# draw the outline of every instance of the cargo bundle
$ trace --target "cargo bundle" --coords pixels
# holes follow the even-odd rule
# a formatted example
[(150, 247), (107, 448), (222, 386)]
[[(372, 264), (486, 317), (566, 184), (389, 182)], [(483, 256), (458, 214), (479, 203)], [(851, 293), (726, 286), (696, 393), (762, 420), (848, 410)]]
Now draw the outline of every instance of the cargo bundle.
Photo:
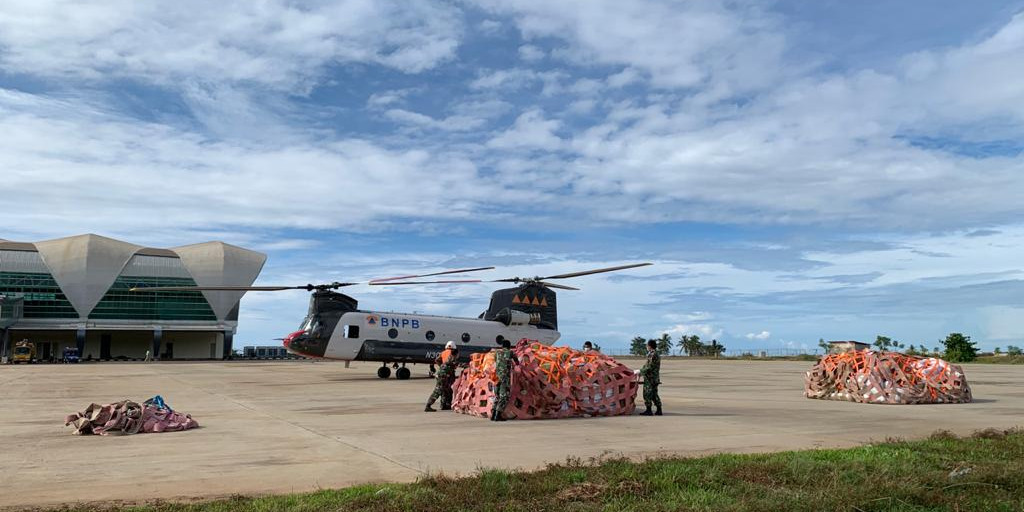
[[(503, 415), (509, 419), (536, 419), (624, 415), (633, 414), (638, 385), (632, 370), (610, 357), (594, 351), (584, 352), (565, 347), (552, 347), (525, 338), (512, 348), (520, 363), (512, 368), (510, 401)], [(493, 353), (480, 353), (473, 355), (468, 367), (455, 383), (453, 408), (456, 412), (484, 417), (490, 415), (497, 380)]]
[(862, 350), (824, 356), (805, 376), (805, 396), (809, 398), (887, 404), (965, 403), (972, 400), (971, 390), (961, 367), (938, 358), (910, 356), (900, 353)]

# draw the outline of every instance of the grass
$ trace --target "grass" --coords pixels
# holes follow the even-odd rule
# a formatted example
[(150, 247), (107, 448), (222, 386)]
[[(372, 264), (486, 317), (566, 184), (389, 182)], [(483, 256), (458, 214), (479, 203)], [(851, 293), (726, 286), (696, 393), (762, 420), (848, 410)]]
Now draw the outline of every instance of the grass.
[(1008, 356), (982, 356), (977, 358), (973, 363), (990, 364), (1024, 364), (1024, 356), (1018, 355), (1011, 356), (1007, 355)]
[[(676, 511), (914, 511), (951, 510), (974, 511), (1024, 511), (1024, 431), (985, 430), (963, 439), (946, 432), (935, 433), (928, 440), (910, 441), (895, 440), (844, 450), (816, 450), (754, 455), (725, 454), (699, 458), (662, 458), (636, 462), (620, 459), (584, 461), (572, 460), (534, 472), (482, 470), (473, 476), (458, 479), (436, 474), (411, 484), (370, 485), (301, 494), (223, 500), (188, 504), (160, 503), (145, 506), (107, 509), (137, 512), (406, 511), (552, 511), (567, 512), (601, 510)], [(68, 511), (98, 510), (94, 504), (64, 509)]]

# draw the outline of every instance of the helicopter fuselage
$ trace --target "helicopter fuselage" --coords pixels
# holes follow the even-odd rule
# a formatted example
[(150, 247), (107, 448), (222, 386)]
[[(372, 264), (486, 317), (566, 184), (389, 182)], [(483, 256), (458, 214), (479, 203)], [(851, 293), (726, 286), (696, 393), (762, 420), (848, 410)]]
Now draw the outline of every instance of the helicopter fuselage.
[(523, 338), (550, 345), (559, 339), (560, 333), (556, 330), (538, 327), (527, 322), (510, 321), (507, 325), (501, 321), (443, 316), (357, 310), (341, 313), (335, 322), (326, 321), (317, 315), (308, 316), (301, 329), (285, 337), (284, 344), (289, 351), (299, 355), (348, 361), (378, 361), (384, 363), (431, 363), (444, 348), (446, 341), (453, 341), (459, 347), (460, 359), (467, 361), (471, 354), (488, 351), (496, 347), (500, 337), (515, 342)]

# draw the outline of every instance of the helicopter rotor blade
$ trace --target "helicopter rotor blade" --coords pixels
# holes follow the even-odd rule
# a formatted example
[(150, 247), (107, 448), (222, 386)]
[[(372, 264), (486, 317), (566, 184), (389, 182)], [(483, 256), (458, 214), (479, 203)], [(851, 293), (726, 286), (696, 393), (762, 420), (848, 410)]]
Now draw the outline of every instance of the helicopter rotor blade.
[[(556, 287), (544, 281), (552, 279), (562, 279), (615, 271), (628, 269), (652, 265), (652, 263), (638, 263), (590, 270), (567, 273), (543, 277), (524, 278), (516, 277), (493, 280), (488, 282), (530, 283), (537, 283), (549, 286)], [(570, 287), (569, 289), (575, 289)]]
[(481, 280), (438, 280), (436, 281), (389, 281), (385, 282), (377, 281), (372, 281), (368, 283), (371, 286), (407, 285), (432, 284), (453, 284), (476, 283), (484, 282)]
[(239, 291), (243, 292), (252, 291), (279, 291), (299, 289), (304, 290), (311, 291), (315, 289), (335, 289), (348, 286), (357, 285), (362, 283), (338, 282), (328, 284), (318, 285), (309, 284), (298, 286), (152, 286), (134, 287), (129, 290), (134, 292), (147, 291), (157, 292), (178, 291)]
[(615, 271), (652, 265), (652, 263), (637, 263), (639, 264), (634, 264), (611, 267), (591, 270), (548, 276), (540, 278), (540, 280), (556, 279), (560, 279), (576, 277), (595, 274)]
[(577, 291), (581, 289), (564, 285), (552, 283), (540, 282), (540, 284), (545, 287), (560, 289), (567, 290), (573, 290)]
[(305, 287), (267, 286), (246, 287), (242, 286), (156, 286), (150, 287), (146, 286), (130, 288), (130, 291), (137, 292), (147, 291), (156, 292), (181, 291), (279, 291), (293, 289), (304, 289)]
[(411, 279), (416, 279), (426, 277), (472, 272), (494, 269), (496, 267), (491, 266), (487, 267), (482, 267), (450, 270), (432, 273), (384, 278), (374, 279), (368, 282), (370, 284)]

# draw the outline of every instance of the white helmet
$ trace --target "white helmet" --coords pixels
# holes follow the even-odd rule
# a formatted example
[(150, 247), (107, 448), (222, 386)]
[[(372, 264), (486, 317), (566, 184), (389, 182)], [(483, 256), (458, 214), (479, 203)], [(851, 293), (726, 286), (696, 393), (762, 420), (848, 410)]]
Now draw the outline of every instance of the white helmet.
[(445, 346), (446, 349), (452, 349), (456, 348), (456, 345), (454, 341), (448, 340)]

